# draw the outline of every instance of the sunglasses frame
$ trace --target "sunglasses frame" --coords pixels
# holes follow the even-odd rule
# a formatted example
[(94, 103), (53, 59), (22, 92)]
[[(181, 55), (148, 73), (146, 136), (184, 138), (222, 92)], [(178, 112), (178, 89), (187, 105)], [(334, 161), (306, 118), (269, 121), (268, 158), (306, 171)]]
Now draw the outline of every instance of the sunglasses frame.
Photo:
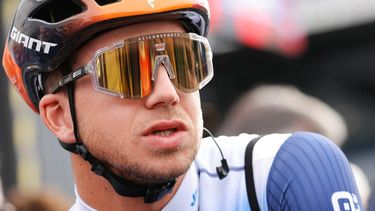
[[(207, 69), (207, 76), (201, 81), (196, 89), (186, 90), (182, 90), (176, 87), (176, 89), (180, 90), (186, 93), (192, 92), (198, 90), (202, 88), (212, 79), (214, 74), (213, 69), (213, 65), (212, 61), (213, 55), (207, 38), (198, 35), (194, 33), (171, 32), (169, 33), (163, 33), (153, 34), (135, 37), (123, 40), (121, 42), (117, 42), (109, 46), (97, 50), (91, 60), (80, 68), (63, 77), (52, 90), (52, 94), (56, 92), (62, 87), (70, 83), (77, 80), (86, 75), (90, 74), (94, 89), (97, 91), (114, 96), (117, 96), (121, 98), (138, 99), (146, 96), (129, 96), (122, 93), (116, 92), (105, 88), (100, 86), (97, 73), (96, 65), (94, 65), (100, 56), (104, 53), (112, 50), (117, 48), (121, 48), (125, 46), (125, 43), (129, 43), (138, 42), (155, 39), (166, 38), (170, 37), (181, 38), (188, 38), (192, 40), (197, 41), (203, 44), (205, 48), (206, 61)], [(157, 73), (161, 63), (165, 68), (167, 72), (170, 79), (174, 79), (176, 77), (172, 70), (172, 65), (169, 56), (166, 54), (162, 54), (154, 57), (155, 61), (155, 65), (152, 71), (152, 81), (156, 80)]]

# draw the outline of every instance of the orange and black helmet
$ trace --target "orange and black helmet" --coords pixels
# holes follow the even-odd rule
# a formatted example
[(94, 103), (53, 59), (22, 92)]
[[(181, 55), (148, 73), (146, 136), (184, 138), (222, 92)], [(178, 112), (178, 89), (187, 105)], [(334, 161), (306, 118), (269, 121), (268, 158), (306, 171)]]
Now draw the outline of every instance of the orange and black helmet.
[(168, 19), (179, 20), (185, 26), (187, 31), (196, 33), (203, 36), (207, 36), (209, 21), (209, 10), (207, 0), (22, 0), (15, 15), (6, 44), (3, 59), (3, 66), (10, 81), (17, 89), (26, 102), (34, 111), (38, 112), (39, 101), (44, 94), (44, 82), (46, 73), (56, 70), (72, 53), (79, 46), (96, 35), (105, 31), (122, 26), (141, 22)]

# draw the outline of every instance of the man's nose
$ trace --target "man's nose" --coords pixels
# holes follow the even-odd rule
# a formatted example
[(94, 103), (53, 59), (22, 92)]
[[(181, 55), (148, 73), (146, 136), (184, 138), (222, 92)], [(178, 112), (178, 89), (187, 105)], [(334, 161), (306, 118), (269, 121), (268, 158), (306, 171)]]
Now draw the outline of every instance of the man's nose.
[(157, 76), (155, 81), (154, 82), (153, 89), (151, 93), (146, 99), (146, 105), (149, 109), (150, 108), (160, 105), (174, 105), (179, 103), (180, 99), (176, 89), (172, 83), (171, 79), (170, 78), (164, 65), (162, 63), (158, 68), (157, 72)]

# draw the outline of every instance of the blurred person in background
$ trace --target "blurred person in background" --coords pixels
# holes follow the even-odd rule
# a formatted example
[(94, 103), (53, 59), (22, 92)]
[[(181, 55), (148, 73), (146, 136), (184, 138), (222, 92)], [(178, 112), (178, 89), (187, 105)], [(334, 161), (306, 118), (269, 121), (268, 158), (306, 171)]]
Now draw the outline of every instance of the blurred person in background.
[(22, 0), (16, 13), (4, 51), (3, 65), (9, 79), (30, 107), (39, 114), (44, 123), (59, 140), (63, 148), (70, 151), (75, 182), (76, 200), (70, 210), (239, 210), (345, 210), (348, 206), (352, 209), (362, 210), (363, 206), (347, 159), (340, 149), (321, 135), (304, 132), (284, 134), (271, 134), (263, 136), (244, 134), (233, 137), (210, 137), (202, 139), (204, 129), (199, 91), (213, 78), (212, 52), (208, 41), (209, 11), (208, 2), (204, 0), (127, 1), (123, 0), (56, 0), (38, 1)]
[(64, 211), (68, 210), (73, 203), (69, 197), (62, 193), (52, 188), (44, 187), (42, 191), (36, 192), (27, 192), (21, 191), (15, 187), (11, 188), (6, 194), (3, 191), (1, 179), (0, 180), (0, 211)]
[[(305, 94), (295, 87), (291, 85), (259, 85), (240, 96), (237, 101), (230, 108), (218, 130), (218, 134), (233, 135), (237, 135), (243, 132), (247, 133), (266, 134), (273, 132), (278, 133), (289, 133), (297, 131), (309, 131), (321, 134), (333, 141), (337, 146), (342, 147), (347, 138), (348, 132), (347, 126), (343, 117), (335, 110), (327, 104), (317, 98)], [(364, 204), (367, 206), (371, 192), (369, 181), (364, 173), (358, 165), (350, 163)]]
[(55, 189), (51, 188), (44, 187), (43, 190), (36, 192), (28, 192), (20, 191), (17, 187), (12, 187), (6, 194), (3, 192), (1, 180), (0, 178), (0, 211), (64, 211), (68, 210), (73, 203), (69, 197)]
[(20, 211), (64, 211), (68, 210), (72, 206), (73, 202), (68, 196), (61, 192), (56, 189), (47, 187), (43, 187), (43, 189), (39, 191), (30, 192), (26, 191), (22, 191), (16, 188), (12, 188), (7, 195), (10, 203), (14, 206), (15, 210)]
[(293, 86), (289, 85), (259, 85), (243, 94), (228, 110), (223, 122), (219, 129), (219, 134), (233, 135), (242, 132), (252, 132), (261, 134), (265, 134), (271, 131), (281, 133), (305, 130), (320, 133), (324, 135), (333, 141), (339, 146), (342, 146), (347, 136), (347, 130), (345, 122), (341, 115), (328, 105), (318, 99), (303, 93)]

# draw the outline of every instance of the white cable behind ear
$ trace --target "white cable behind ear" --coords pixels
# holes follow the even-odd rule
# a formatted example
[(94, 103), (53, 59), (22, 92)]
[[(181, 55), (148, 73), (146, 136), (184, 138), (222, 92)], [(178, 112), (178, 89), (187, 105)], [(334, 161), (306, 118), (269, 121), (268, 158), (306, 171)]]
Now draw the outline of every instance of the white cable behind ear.
[(226, 177), (229, 173), (229, 167), (227, 163), (227, 161), (224, 157), (224, 156), (220, 147), (216, 141), (213, 135), (212, 134), (207, 128), (203, 127), (203, 130), (207, 132), (211, 137), (214, 142), (219, 150), (220, 153), (222, 158), (221, 162), (221, 166), (216, 167), (217, 173), (220, 180)]

